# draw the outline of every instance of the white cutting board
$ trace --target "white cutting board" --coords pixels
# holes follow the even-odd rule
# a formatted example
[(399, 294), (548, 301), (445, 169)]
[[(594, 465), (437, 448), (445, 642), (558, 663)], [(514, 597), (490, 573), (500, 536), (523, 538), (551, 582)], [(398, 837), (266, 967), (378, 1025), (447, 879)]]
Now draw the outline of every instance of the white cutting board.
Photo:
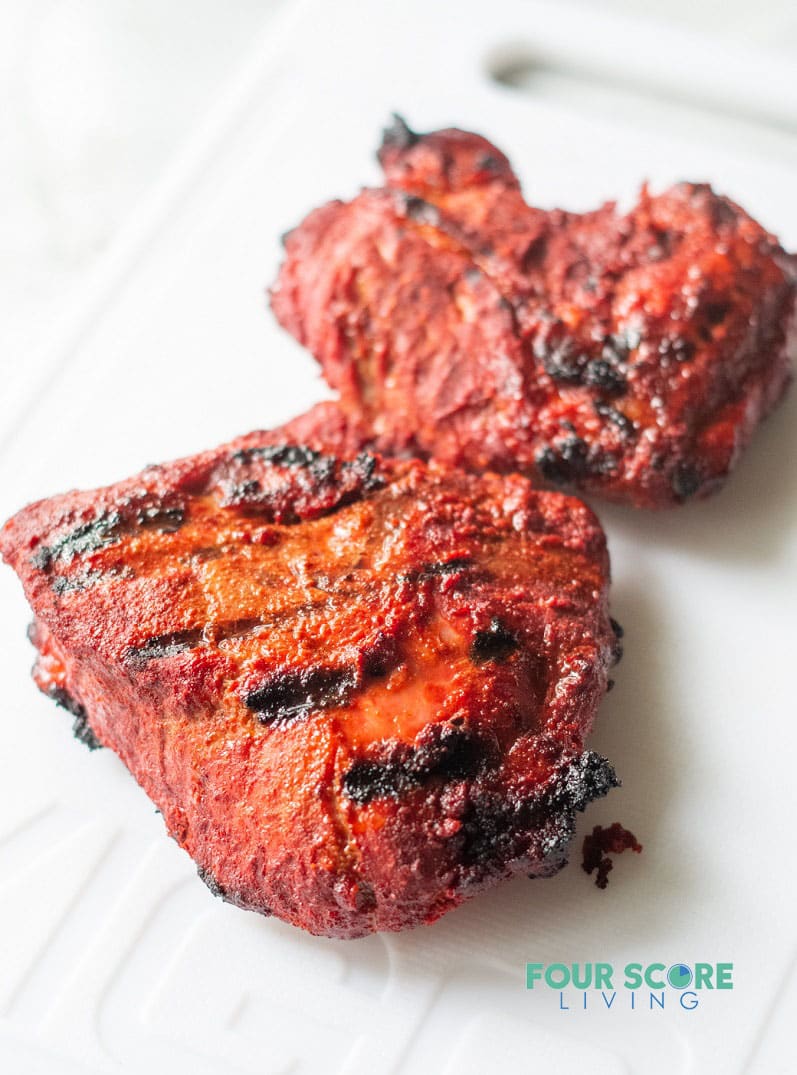
[[(348, 942), (321, 940), (214, 901), (142, 792), (110, 751), (90, 754), (70, 737), (70, 719), (37, 693), (30, 680), (26, 605), (10, 570), (0, 571), (0, 665), (3, 693), (0, 769), (0, 1070), (14, 1072), (333, 1073), (479, 1075), (494, 1071), (767, 1073), (793, 1071), (788, 1017), (797, 997), (794, 834), (796, 800), (793, 606), (797, 588), (797, 392), (762, 430), (726, 491), (712, 501), (657, 516), (597, 505), (609, 534), (614, 574), (613, 611), (627, 630), (625, 659), (600, 713), (592, 745), (612, 758), (625, 784), (582, 818), (572, 866), (550, 881), (517, 880), (414, 933)], [(532, 202), (585, 209), (614, 194), (628, 200), (646, 176), (658, 187), (677, 178), (710, 179), (797, 248), (797, 149), (786, 128), (797, 113), (797, 79), (773, 62), (558, 5), (460, 0), (457, 4), (334, 2), (297, 4), (256, 48), (254, 59), (185, 157), (130, 228), (48, 353), (27, 365), (13, 398), (0, 397), (0, 517), (29, 500), (74, 486), (94, 486), (292, 416), (326, 394), (313, 361), (273, 323), (263, 294), (279, 263), (279, 235), (314, 205), (378, 179), (372, 152), (389, 110), (400, 109), (421, 130), (451, 123), (485, 132), (510, 154)], [(559, 994), (524, 986), (525, 962), (734, 962), (734, 990), (702, 994), (699, 1008), (686, 1012), (669, 989), (665, 1010), (630, 1010), (622, 995), (611, 1009), (559, 1010)], [(562, 66), (589, 63), (675, 97), (698, 96), (772, 121), (768, 132), (714, 115), (694, 118), (676, 103), (631, 105), (616, 88), (608, 97), (558, 75), (540, 77), (537, 96), (495, 84), (486, 72), (520, 41)], [(619, 857), (604, 893), (578, 867), (580, 836), (594, 824), (619, 819), (645, 844), (644, 854)]]

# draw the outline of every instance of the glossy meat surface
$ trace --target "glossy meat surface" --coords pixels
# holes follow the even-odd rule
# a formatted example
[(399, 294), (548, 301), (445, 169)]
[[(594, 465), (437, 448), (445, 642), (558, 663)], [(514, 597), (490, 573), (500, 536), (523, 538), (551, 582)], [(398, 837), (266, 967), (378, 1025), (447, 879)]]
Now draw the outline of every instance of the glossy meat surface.
[(348, 938), (432, 921), (480, 889), (518, 872), (545, 876), (563, 864), (576, 812), (616, 783), (608, 762), (583, 748), (618, 645), (607, 611), (608, 563), (603, 533), (588, 507), (562, 494), (535, 491), (524, 477), (472, 476), (441, 465), (350, 453), (345, 425), (334, 425), (335, 407), (323, 405), (279, 432), (252, 434), (219, 449), (166, 465), (95, 492), (72, 492), (25, 507), (0, 532), (0, 552), (19, 574), (35, 615), (36, 683), (73, 714), (80, 739), (114, 749), (162, 813), (167, 829), (196, 862), (211, 890), (239, 906), (273, 914), (315, 933)]
[(380, 153), (386, 186), (316, 210), (286, 237), (286, 257), (271, 298), (277, 319), (317, 357), (349, 420), (364, 427), (384, 453), (412, 451), (477, 470), (516, 471), (645, 507), (669, 506), (716, 490), (733, 467), (760, 420), (777, 404), (789, 381), (796, 342), (797, 261), (738, 206), (705, 185), (683, 183), (655, 196), (644, 187), (636, 205), (624, 215), (611, 203), (584, 215), (527, 206), (506, 157), (482, 137), (453, 129), (418, 136), (399, 121), (387, 132)]

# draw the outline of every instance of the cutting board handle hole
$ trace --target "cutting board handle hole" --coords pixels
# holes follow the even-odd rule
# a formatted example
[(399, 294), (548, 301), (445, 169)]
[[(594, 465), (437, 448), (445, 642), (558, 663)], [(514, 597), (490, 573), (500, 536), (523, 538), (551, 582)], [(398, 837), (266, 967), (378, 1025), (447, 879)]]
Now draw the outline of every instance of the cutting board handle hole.
[(732, 90), (725, 81), (712, 84), (706, 80), (690, 79), (677, 65), (656, 64), (647, 69), (638, 60), (624, 68), (595, 52), (594, 57), (568, 56), (565, 49), (547, 53), (532, 46), (514, 45), (493, 50), (485, 64), (489, 78), (504, 88), (566, 104), (587, 114), (598, 111), (607, 116), (618, 114), (621, 118), (650, 122), (661, 116), (689, 113), (705, 122), (718, 121), (773, 131), (797, 137), (797, 115), (772, 103), (770, 107), (759, 95), (746, 95), (743, 80), (737, 81)]

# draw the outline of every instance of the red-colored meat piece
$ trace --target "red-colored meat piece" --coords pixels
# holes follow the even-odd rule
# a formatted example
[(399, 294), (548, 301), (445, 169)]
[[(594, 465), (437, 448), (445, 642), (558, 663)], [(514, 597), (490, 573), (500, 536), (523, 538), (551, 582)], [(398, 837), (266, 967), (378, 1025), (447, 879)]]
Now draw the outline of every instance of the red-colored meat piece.
[(286, 257), (271, 298), (279, 321), (317, 357), (346, 414), (384, 453), (416, 452), (473, 469), (521, 472), (645, 507), (670, 506), (719, 488), (759, 422), (779, 401), (789, 381), (796, 342), (797, 261), (737, 205), (701, 184), (682, 183), (656, 196), (644, 188), (635, 207), (623, 214), (611, 203), (585, 215), (528, 207), (506, 157), (482, 137), (453, 129), (418, 136), (399, 122), (388, 132), (380, 152), (386, 186), (316, 210), (286, 237)]
[(192, 855), (211, 890), (239, 906), (275, 915), (315, 933), (348, 937), (428, 923), (485, 887), (516, 873), (550, 874), (563, 864), (577, 811), (617, 783), (608, 762), (583, 748), (617, 648), (607, 609), (609, 570), (604, 535), (590, 510), (574, 498), (535, 490), (521, 476), (469, 475), (446, 466), (353, 453), (349, 429), (333, 405), (324, 404), (278, 432), (252, 434), (217, 450), (155, 468), (103, 490), (67, 493), (26, 507), (0, 530), (0, 552), (19, 574), (35, 615), (36, 683), (73, 714), (80, 739), (113, 749), (157, 805), (172, 836)]

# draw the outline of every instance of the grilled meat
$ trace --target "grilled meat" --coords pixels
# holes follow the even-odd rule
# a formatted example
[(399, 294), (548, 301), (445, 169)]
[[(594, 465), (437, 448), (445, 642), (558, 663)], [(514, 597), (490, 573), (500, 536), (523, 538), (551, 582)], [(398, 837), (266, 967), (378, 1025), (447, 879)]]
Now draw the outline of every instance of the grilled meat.
[(646, 507), (670, 506), (717, 489), (732, 468), (760, 420), (777, 404), (789, 380), (796, 332), (797, 261), (738, 206), (705, 185), (682, 183), (656, 196), (644, 188), (636, 205), (623, 215), (611, 203), (585, 215), (528, 207), (506, 157), (482, 137), (454, 129), (417, 136), (399, 120), (386, 134), (380, 153), (386, 186), (364, 191), (350, 203), (333, 202), (314, 212), (286, 238), (286, 257), (271, 299), (279, 321), (315, 355), (350, 420), (363, 426), (383, 452), (415, 451), (470, 468), (521, 472)]
[(608, 562), (603, 533), (588, 507), (562, 494), (535, 491), (524, 477), (474, 476), (440, 465), (351, 453), (350, 434), (333, 405), (323, 405), (279, 432), (252, 434), (221, 448), (156, 468), (100, 491), (67, 493), (26, 507), (0, 530), (0, 552), (18, 573), (34, 612), (37, 686), (72, 712), (80, 739), (114, 749), (159, 809), (169, 832), (192, 857), (212, 891), (238, 906), (276, 915), (316, 934), (349, 937), (428, 923), (484, 887), (517, 872), (548, 875), (563, 863), (576, 812), (617, 783), (608, 762), (583, 747), (619, 644), (607, 611)]

